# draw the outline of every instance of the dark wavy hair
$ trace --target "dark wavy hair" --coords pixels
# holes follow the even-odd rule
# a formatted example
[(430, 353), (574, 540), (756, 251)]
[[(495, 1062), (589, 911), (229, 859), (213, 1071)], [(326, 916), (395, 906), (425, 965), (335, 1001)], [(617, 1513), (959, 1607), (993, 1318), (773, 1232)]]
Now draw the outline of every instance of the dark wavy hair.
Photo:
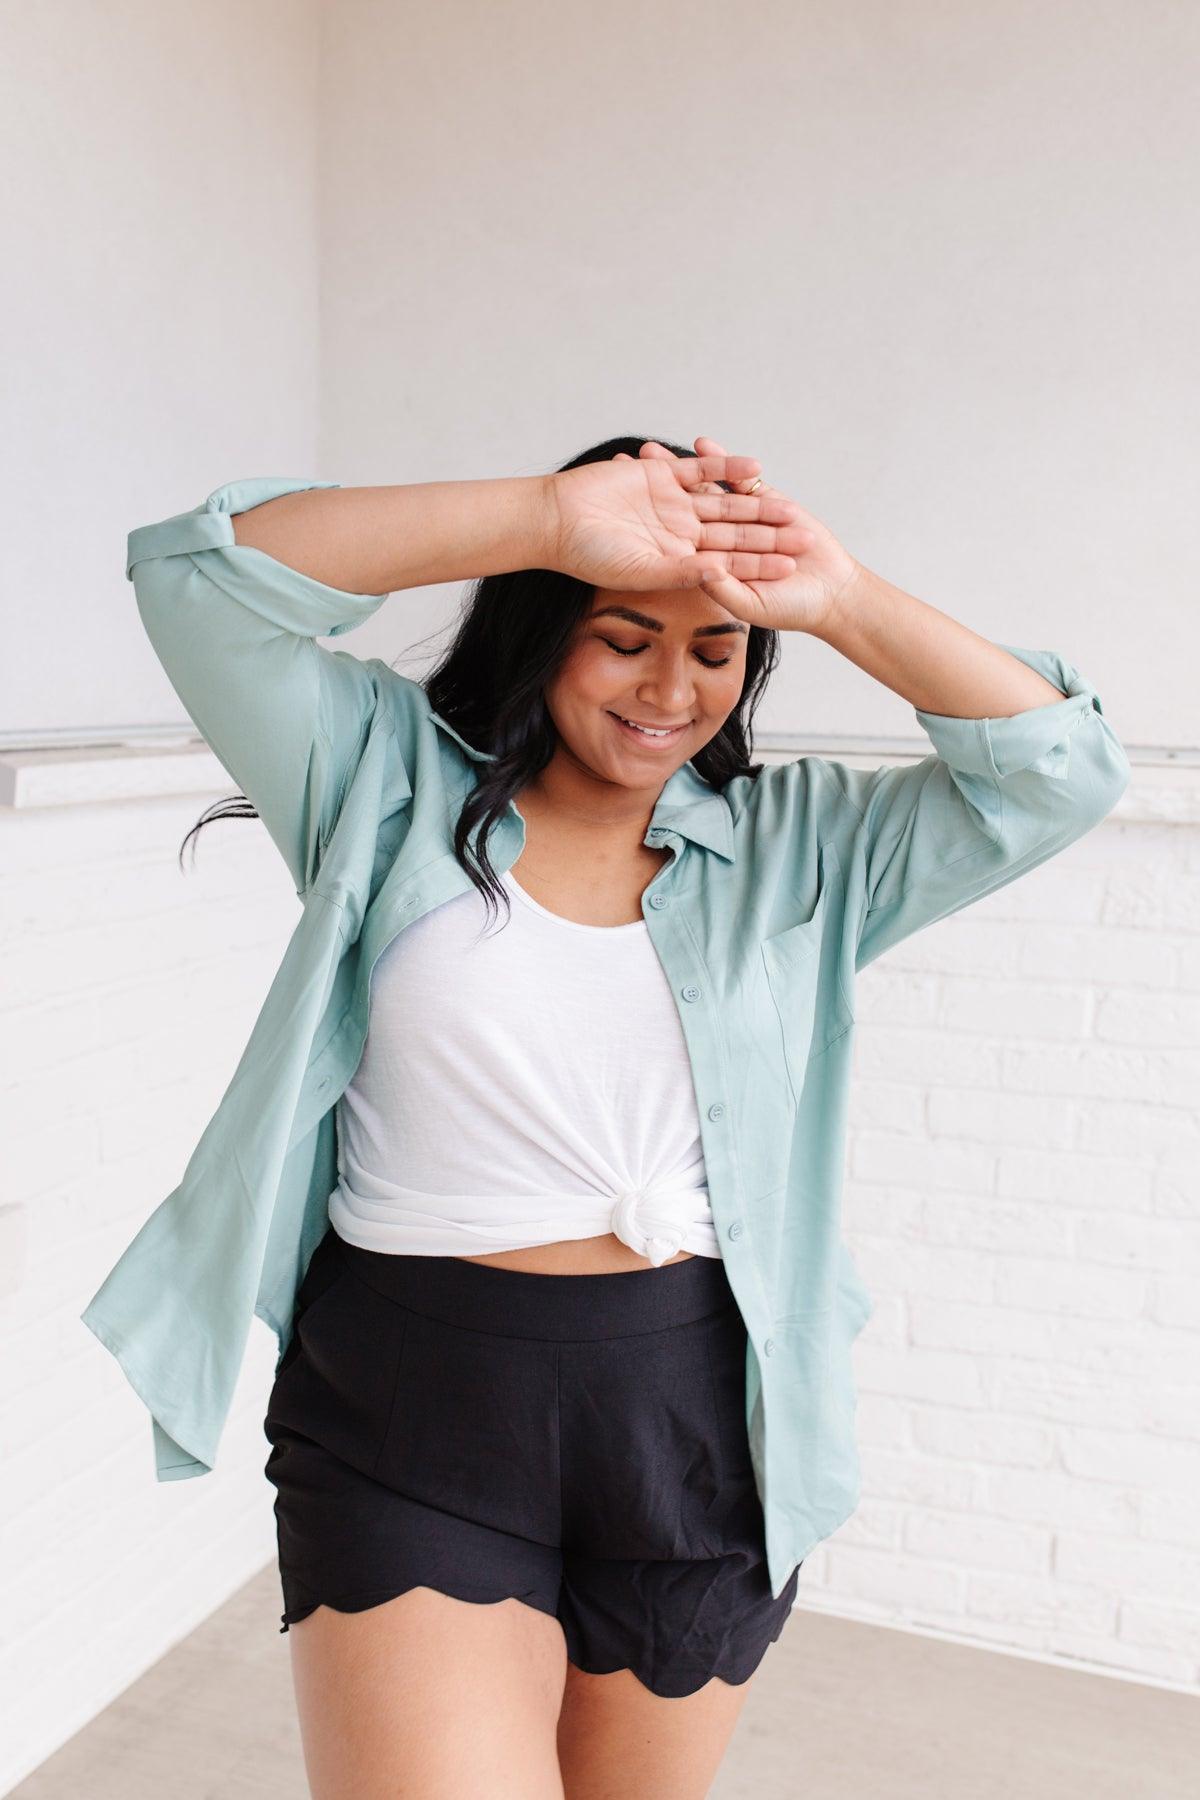
[[(578, 626), (590, 609), (594, 590), (588, 583), (556, 571), (535, 568), (486, 576), (471, 583), (452, 642), (422, 683), (432, 707), (473, 746), (494, 753), (495, 761), (477, 763), (480, 777), (461, 808), (454, 834), (454, 854), (489, 907), (509, 900), (488, 855), (487, 840), (509, 803), (551, 760), (558, 738), (543, 693), (566, 654)], [(757, 778), (763, 765), (751, 762), (751, 721), (780, 654), (776, 630), (752, 625), (748, 632), (744, 683), (739, 700), (713, 738), (690, 761), (697, 772), (718, 792), (737, 774)], [(636, 458), (646, 437), (622, 436), (599, 442), (560, 466), (560, 471), (614, 458), (620, 451)], [(208, 808), (181, 842), (179, 856), (195, 833), (218, 818), (255, 818), (259, 815), (243, 794)], [(693, 448), (655, 438), (678, 456), (695, 456)], [(478, 825), (474, 848), (467, 841)]]

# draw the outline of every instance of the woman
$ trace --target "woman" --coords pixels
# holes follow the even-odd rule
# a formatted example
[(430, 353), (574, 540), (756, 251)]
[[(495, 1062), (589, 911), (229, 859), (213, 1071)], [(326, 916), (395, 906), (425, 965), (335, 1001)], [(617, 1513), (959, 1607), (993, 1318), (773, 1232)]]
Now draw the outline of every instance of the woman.
[[(253, 1303), (282, 1344), (266, 1418), (285, 1608), (308, 1775), (314, 1795), (698, 1796), (707, 1792), (756, 1667), (787, 1621), (803, 1556), (850, 1513), (858, 1493), (848, 1348), (871, 1308), (835, 1227), (856, 971), (894, 942), (1039, 864), (1105, 816), (1129, 771), (1090, 684), (1053, 653), (1008, 652), (870, 573), (814, 518), (709, 438), (689, 450), (634, 438), (600, 444), (548, 478), (322, 492), (297, 482), (233, 484), (190, 514), (130, 534), (139, 608), (173, 683), (284, 853), (306, 911), (245, 1058), (186, 1175), (83, 1314), (152, 1407), (160, 1479), (210, 1467)], [(768, 770), (749, 762), (747, 730), (783, 628), (816, 634), (913, 703), (936, 752), (914, 767), (860, 771), (812, 757)], [(473, 577), (480, 579), (450, 651), (423, 685), (312, 642), (358, 623), (394, 589)]]

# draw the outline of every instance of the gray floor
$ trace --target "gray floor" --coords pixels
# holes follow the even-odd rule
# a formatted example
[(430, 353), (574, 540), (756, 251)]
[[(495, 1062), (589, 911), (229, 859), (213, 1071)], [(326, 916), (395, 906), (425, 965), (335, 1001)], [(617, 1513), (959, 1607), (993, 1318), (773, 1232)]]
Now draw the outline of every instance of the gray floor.
[[(1200, 1701), (1183, 1695), (798, 1611), (770, 1651), (753, 1685), (711, 1800), (1095, 1800), (1195, 1800), (1200, 1793)], [(305, 1800), (307, 1792), (293, 1707), (286, 1635), (279, 1633), (277, 1575), (272, 1564), (9, 1795), (11, 1800), (265, 1800)]]

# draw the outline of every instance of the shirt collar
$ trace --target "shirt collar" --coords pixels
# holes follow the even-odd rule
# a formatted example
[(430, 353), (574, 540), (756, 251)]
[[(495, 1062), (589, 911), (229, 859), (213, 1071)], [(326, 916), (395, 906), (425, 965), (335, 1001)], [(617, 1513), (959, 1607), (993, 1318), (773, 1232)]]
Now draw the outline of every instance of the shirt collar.
[[(725, 795), (710, 786), (689, 761), (674, 771), (665, 783), (653, 812), (650, 829), (674, 832), (715, 852), (730, 862), (735, 858), (732, 816)], [(458, 745), (474, 761), (495, 760), (494, 754), (472, 746), (440, 713), (431, 709), (430, 716), (435, 724)]]

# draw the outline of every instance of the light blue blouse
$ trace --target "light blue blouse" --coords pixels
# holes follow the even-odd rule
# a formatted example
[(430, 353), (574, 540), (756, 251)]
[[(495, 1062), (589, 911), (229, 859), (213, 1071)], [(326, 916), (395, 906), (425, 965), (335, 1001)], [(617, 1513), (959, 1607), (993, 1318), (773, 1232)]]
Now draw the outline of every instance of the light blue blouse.
[[(1089, 681), (1058, 653), (1004, 647), (1061, 689), (1065, 698), (1008, 718), (962, 719), (915, 711), (934, 752), (915, 764), (864, 770), (808, 755), (712, 790), (689, 762), (666, 780), (644, 841), (671, 853), (643, 893), (642, 912), (677, 1005), (694, 1080), (713, 1217), (730, 1284), (748, 1331), (744, 1407), (775, 1595), (796, 1565), (852, 1514), (860, 1494), (851, 1349), (872, 1305), (840, 1232), (840, 1209), (857, 972), (902, 939), (1034, 869), (1098, 824), (1126, 789), (1130, 765)], [(127, 571), (153, 648), (198, 729), (255, 807), (288, 866), (303, 909), (244, 1052), (176, 1187), (151, 1213), (81, 1314), (150, 1411), (158, 1480), (211, 1471), (255, 1313), (287, 1348), (297, 1287), (328, 1222), (328, 1198), (336, 1182), (335, 1107), (364, 1050), (371, 966), (397, 932), (471, 884), (452, 852), (453, 823), (485, 757), (432, 709), (422, 686), (386, 665), (314, 642), (359, 626), (387, 597), (339, 592), (234, 539), (230, 516), (286, 492), (339, 484), (264, 477), (221, 486), (198, 508), (129, 533)], [(488, 842), (494, 867), (507, 870), (523, 849), (525, 824), (513, 801)]]

